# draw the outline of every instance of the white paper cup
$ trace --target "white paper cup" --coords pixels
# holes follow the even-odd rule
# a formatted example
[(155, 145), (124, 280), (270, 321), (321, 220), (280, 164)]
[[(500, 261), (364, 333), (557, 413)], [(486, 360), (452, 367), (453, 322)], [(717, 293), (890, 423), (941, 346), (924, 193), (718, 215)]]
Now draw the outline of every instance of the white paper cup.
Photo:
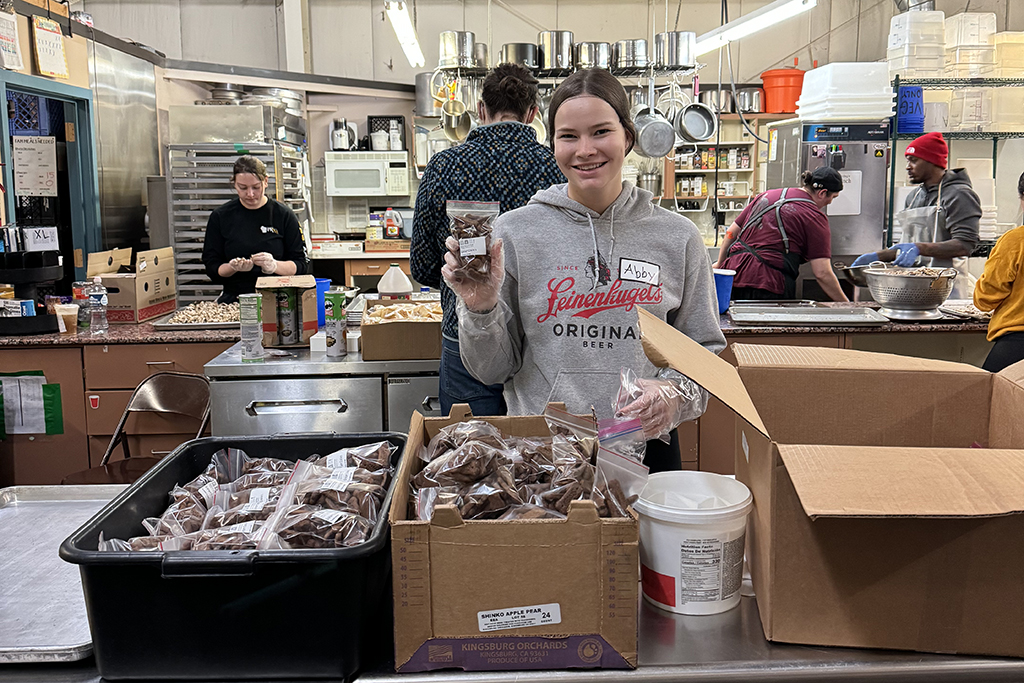
[(639, 515), (641, 569), (643, 597), (650, 603), (664, 610), (689, 615), (715, 614), (731, 609), (740, 603), (746, 522), (752, 503), (752, 497), (748, 488), (733, 478), (705, 472), (681, 471), (652, 474), (633, 507)]

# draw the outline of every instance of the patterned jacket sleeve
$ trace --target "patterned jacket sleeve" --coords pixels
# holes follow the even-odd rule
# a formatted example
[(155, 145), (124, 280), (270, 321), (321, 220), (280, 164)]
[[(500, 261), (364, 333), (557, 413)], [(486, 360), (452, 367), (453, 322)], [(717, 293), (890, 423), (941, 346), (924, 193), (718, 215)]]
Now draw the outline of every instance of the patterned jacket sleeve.
[(419, 283), (435, 288), (440, 287), (445, 238), (448, 233), (448, 221), (441, 187), (443, 174), (441, 155), (436, 155), (428, 164), (420, 184), (416, 200), (410, 252), (410, 269), (414, 279)]

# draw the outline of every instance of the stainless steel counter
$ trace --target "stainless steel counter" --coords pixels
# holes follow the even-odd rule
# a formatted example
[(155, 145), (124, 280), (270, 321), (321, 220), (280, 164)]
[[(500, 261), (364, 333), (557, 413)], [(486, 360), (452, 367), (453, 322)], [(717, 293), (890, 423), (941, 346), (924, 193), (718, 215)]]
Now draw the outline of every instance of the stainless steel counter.
[[(586, 670), (472, 673), (443, 671), (426, 674), (396, 674), (386, 665), (357, 676), (356, 683), (592, 683), (618, 681), (634, 681), (648, 683), (771, 683), (780, 682), (905, 683), (1018, 682), (1024, 680), (1024, 660), (949, 656), (914, 653), (768, 644), (763, 636), (754, 598), (744, 598), (738, 608), (721, 615), (694, 617), (672, 615), (643, 604), (640, 615), (639, 668), (635, 670)], [(0, 683), (51, 681), (61, 683), (100, 683), (92, 658), (83, 662), (64, 666), (0, 666)]]
[(309, 348), (297, 348), (282, 356), (268, 356), (263, 363), (242, 363), (240, 355), (241, 344), (237, 343), (203, 366), (205, 374), (213, 380), (220, 378), (275, 377), (328, 375), (332, 376), (437, 374), (440, 360), (364, 361), (359, 353), (338, 357), (319, 356), (311, 358)]

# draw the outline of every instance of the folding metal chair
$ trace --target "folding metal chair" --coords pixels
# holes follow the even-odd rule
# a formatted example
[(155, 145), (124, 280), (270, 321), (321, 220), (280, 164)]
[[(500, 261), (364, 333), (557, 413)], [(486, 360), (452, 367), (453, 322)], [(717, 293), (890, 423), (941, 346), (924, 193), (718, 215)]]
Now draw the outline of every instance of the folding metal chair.
[[(124, 430), (131, 413), (177, 414), (193, 418), (200, 422), (195, 438), (201, 437), (209, 421), (210, 403), (209, 381), (204, 375), (175, 372), (161, 372), (150, 376), (141, 382), (131, 396), (114, 433), (98, 466), (69, 475), (61, 483), (70, 484), (133, 483), (160, 459), (149, 457), (131, 457), (128, 435)], [(111, 455), (119, 443), (125, 459), (109, 463)]]

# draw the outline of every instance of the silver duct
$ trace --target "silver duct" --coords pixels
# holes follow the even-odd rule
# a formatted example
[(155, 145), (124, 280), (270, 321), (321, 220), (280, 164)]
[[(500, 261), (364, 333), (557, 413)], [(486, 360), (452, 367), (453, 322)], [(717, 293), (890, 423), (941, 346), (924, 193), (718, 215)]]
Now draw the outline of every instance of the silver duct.
[(894, 0), (895, 3), (900, 12), (913, 11), (935, 11), (935, 0)]

